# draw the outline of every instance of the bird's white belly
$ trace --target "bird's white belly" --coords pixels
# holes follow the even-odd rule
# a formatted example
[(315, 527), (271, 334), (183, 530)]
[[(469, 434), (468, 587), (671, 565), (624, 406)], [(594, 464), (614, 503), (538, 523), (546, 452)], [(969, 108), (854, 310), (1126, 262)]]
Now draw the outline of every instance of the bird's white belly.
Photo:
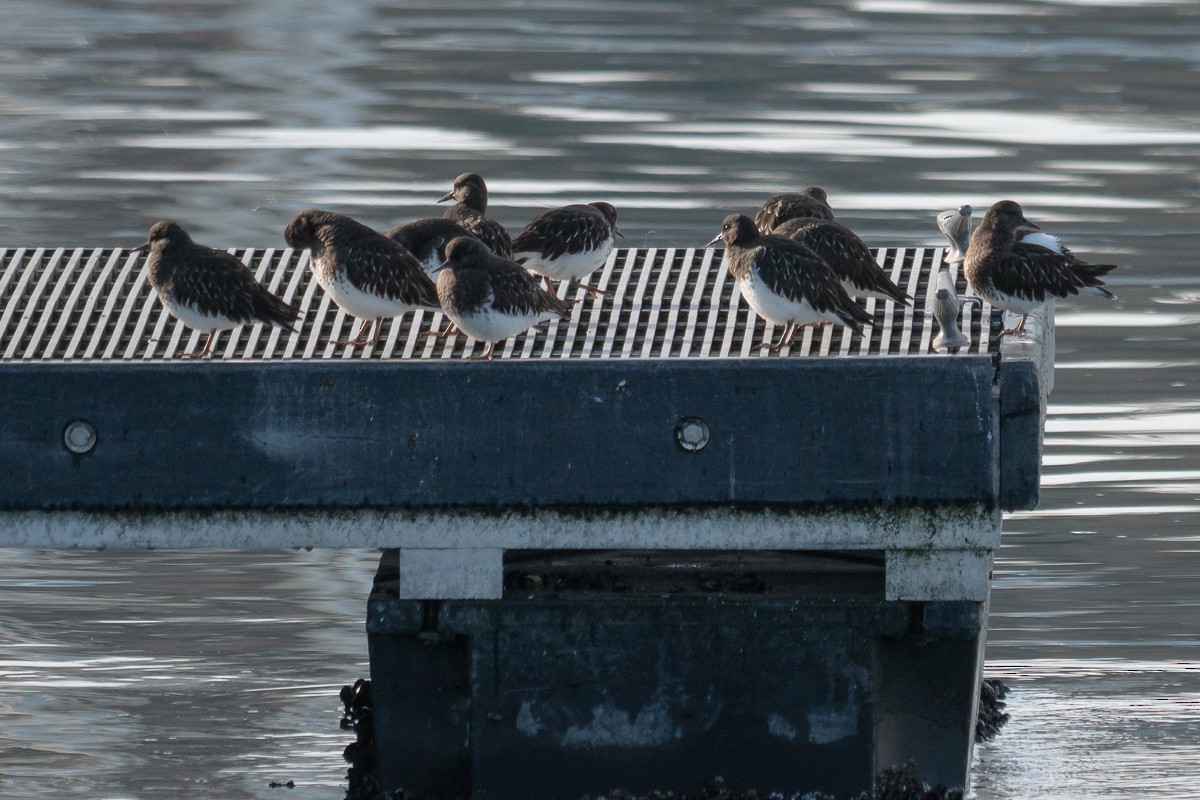
[(1024, 315), (1036, 312), (1055, 299), (1052, 295), (1047, 295), (1046, 301), (1040, 301), (1018, 297), (993, 290), (982, 295), (990, 304), (1007, 311)]
[(539, 315), (516, 315), (503, 313), (490, 309), (467, 316), (446, 312), (458, 328), (474, 339), (491, 343), (497, 342), (523, 332), (539, 321)]
[(515, 252), (513, 258), (531, 271), (555, 280), (569, 280), (582, 278), (604, 265), (613, 247), (614, 237), (610, 236), (595, 249), (574, 253), (566, 253), (553, 260), (543, 259), (539, 253)]
[(838, 322), (836, 315), (817, 311), (805, 301), (792, 301), (770, 291), (756, 273), (752, 271), (748, 278), (737, 282), (743, 296), (754, 311), (759, 315), (775, 324), (796, 323), (800, 325), (819, 323), (827, 321)]
[(237, 327), (240, 323), (220, 315), (206, 315), (193, 306), (181, 304), (169, 298), (166, 294), (159, 293), (160, 299), (170, 312), (174, 316), (191, 328), (207, 333), (219, 330), (225, 330)]
[(319, 273), (315, 273), (319, 284), (337, 305), (352, 316), (371, 319), (398, 316), (416, 307), (397, 300), (392, 300), (362, 291), (343, 278), (333, 277), (324, 277)]
[(880, 291), (859, 288), (852, 282), (844, 279), (841, 283), (846, 292), (853, 297), (868, 298), (872, 298), (885, 301), (890, 301), (895, 302), (892, 297)]

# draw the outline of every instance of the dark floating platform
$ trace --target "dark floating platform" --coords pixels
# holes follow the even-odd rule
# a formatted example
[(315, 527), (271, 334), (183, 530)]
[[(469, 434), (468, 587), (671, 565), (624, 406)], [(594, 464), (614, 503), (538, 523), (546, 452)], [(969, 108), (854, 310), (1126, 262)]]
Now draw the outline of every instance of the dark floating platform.
[[(591, 283), (611, 295), (575, 298), (573, 318), (512, 338), (492, 363), (465, 362), (480, 346), (461, 336), (432, 340), (440, 314), (420, 312), (386, 322), (380, 344), (363, 352), (335, 345), (351, 324), (310, 281), (306, 252), (235, 250), (274, 291), (303, 310), (298, 334), (250, 325), (219, 336), (212, 361), (184, 360), (201, 338), (172, 319), (148, 290), (140, 257), (118, 249), (0, 248), (0, 372), (9, 400), (0, 435), (0, 547), (370, 547), (384, 550), (366, 615), (372, 674), (369, 725), (361, 688), (351, 687), (349, 727), (371, 736), (351, 746), (352, 784), (387, 797), (572, 798), (608, 791), (618, 782), (642, 796), (663, 785), (733, 797), (731, 786), (858, 795), (893, 783), (965, 786), (975, 731), (993, 552), (999, 547), (1001, 511), (1036, 506), (1045, 402), (1053, 381), (1053, 312), (1030, 318), (1029, 336), (998, 341), (1001, 313), (964, 307), (965, 347), (936, 354), (933, 289), (944, 251), (932, 248), (880, 248), (875, 256), (915, 303), (864, 301), (875, 322), (863, 336), (831, 327), (806, 333), (789, 352), (767, 356), (760, 347), (776, 333), (742, 303), (718, 249), (652, 248), (616, 251)], [(718, 768), (727, 784), (705, 784)], [(911, 774), (884, 771), (913, 762)]]

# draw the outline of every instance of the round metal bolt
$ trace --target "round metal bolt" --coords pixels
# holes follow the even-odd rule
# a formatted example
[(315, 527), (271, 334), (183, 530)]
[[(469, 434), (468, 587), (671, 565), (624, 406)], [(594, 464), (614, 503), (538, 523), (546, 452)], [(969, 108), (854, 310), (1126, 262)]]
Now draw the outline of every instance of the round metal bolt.
[(709, 428), (705, 421), (697, 417), (685, 417), (678, 422), (675, 428), (675, 435), (677, 443), (682, 450), (691, 453), (700, 451), (708, 444), (710, 436)]
[(64, 429), (62, 435), (63, 443), (67, 450), (75, 454), (81, 455), (89, 453), (95, 448), (98, 438), (97, 430), (93, 424), (85, 420), (77, 419), (69, 422)]

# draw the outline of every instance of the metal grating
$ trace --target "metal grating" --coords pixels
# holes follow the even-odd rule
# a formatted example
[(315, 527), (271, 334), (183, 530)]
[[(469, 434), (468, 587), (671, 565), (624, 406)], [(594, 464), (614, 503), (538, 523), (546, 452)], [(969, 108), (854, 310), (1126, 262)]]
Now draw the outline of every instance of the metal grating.
[[(672, 248), (618, 249), (588, 283), (612, 294), (595, 298), (578, 291), (571, 320), (558, 321), (509, 339), (496, 348), (499, 357), (532, 359), (780, 357), (766, 353), (761, 344), (778, 337), (780, 330), (751, 312), (737, 291), (720, 249)], [(121, 250), (86, 248), (0, 248), (0, 361), (173, 360), (202, 346), (204, 336), (172, 318), (146, 282), (144, 255)], [(420, 311), (385, 321), (379, 344), (361, 350), (333, 343), (349, 337), (356, 322), (332, 303), (311, 278), (307, 251), (231, 249), (273, 292), (302, 309), (298, 335), (256, 324), (220, 333), (213, 349), (214, 358), (249, 360), (317, 358), (418, 359), (456, 359), (482, 353), (483, 344), (460, 335), (442, 341), (428, 335), (443, 323), (440, 312)], [(930, 284), (945, 254), (942, 247), (877, 249), (877, 261), (915, 301), (911, 308), (873, 299), (862, 301), (877, 320), (864, 337), (835, 326), (807, 330), (783, 356), (920, 355), (930, 353), (935, 332)], [(1002, 314), (985, 305), (981, 314), (966, 305), (962, 325), (972, 342), (962, 353), (995, 353)], [(965, 278), (952, 266), (960, 293), (965, 292)]]

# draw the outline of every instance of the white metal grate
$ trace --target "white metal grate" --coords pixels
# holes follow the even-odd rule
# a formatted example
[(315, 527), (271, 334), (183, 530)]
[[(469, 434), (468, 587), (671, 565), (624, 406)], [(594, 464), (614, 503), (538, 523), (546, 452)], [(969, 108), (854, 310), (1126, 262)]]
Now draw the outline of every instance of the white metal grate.
[[(773, 357), (760, 346), (781, 332), (752, 312), (737, 293), (721, 249), (650, 248), (614, 250), (605, 266), (588, 280), (611, 295), (592, 297), (578, 290), (572, 319), (548, 324), (502, 343), (496, 351), (503, 358), (544, 359)], [(144, 255), (120, 250), (85, 248), (0, 248), (0, 359), (7, 361), (150, 360), (175, 359), (202, 346), (203, 336), (171, 317), (145, 281)], [(483, 344), (459, 335), (441, 341), (429, 335), (444, 323), (440, 312), (421, 311), (386, 321), (378, 344), (361, 350), (333, 343), (350, 336), (353, 323), (311, 279), (307, 252), (273, 249), (232, 251), (277, 295), (301, 308), (299, 334), (255, 324), (219, 334), (212, 352), (221, 359), (266, 360), (307, 358), (454, 359), (482, 353)], [(880, 264), (915, 301), (911, 308), (869, 298), (863, 302), (876, 321), (862, 337), (838, 326), (806, 330), (783, 356), (916, 355), (928, 354), (934, 333), (931, 285), (944, 253), (941, 247), (882, 248), (875, 253)], [(962, 324), (972, 343), (960, 352), (974, 354), (996, 352), (1002, 315), (988, 305), (975, 314), (967, 304)], [(960, 293), (965, 291), (965, 278), (951, 265)]]

